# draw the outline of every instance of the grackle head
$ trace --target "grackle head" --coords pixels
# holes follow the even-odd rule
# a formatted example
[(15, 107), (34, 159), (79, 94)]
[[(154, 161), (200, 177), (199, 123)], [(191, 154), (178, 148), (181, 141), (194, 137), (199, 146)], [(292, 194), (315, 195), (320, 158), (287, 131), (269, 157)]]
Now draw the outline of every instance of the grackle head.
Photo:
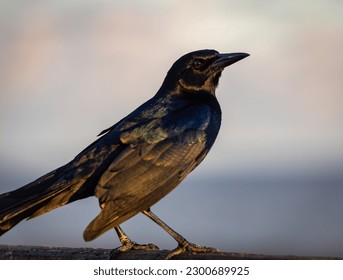
[(214, 95), (216, 87), (217, 87), (221, 73), (224, 69), (226, 67), (250, 55), (246, 53), (224, 53), (222, 54), (214, 50), (207, 50), (202, 50), (191, 52), (181, 57), (173, 64), (166, 77), (163, 83), (163, 87), (167, 86), (170, 89), (179, 89), (187, 91), (192, 91), (200, 92), (205, 91)]

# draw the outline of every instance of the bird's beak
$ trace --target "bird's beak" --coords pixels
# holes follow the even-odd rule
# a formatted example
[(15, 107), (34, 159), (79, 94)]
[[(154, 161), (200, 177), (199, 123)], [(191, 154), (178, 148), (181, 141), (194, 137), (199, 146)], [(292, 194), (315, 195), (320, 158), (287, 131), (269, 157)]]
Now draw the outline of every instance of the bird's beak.
[(225, 53), (223, 54), (219, 54), (214, 62), (213, 61), (212, 67), (218, 69), (222, 69), (245, 58), (246, 57), (250, 55), (246, 53)]

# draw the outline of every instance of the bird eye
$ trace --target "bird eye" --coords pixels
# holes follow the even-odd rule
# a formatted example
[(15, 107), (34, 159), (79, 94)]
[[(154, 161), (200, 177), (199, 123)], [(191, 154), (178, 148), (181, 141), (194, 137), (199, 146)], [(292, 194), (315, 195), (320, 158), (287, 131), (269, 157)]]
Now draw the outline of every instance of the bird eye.
[(198, 59), (197, 59), (193, 61), (192, 66), (194, 69), (198, 70), (203, 66), (204, 62), (202, 60)]

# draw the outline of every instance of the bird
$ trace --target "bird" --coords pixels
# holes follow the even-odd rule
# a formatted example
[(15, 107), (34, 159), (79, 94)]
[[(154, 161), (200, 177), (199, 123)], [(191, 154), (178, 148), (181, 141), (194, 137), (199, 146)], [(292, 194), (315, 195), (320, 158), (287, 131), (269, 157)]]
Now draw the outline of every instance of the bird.
[(203, 161), (214, 143), (221, 125), (221, 109), (215, 93), (221, 75), (224, 68), (249, 56), (249, 54), (241, 52), (223, 53), (210, 49), (204, 49), (185, 54), (174, 63), (168, 72), (161, 86), (155, 95), (117, 123), (101, 132), (96, 140), (78, 154), (68, 163), (15, 190), (0, 195), (0, 235), (4, 234), (24, 219), (31, 219), (74, 201), (94, 196), (99, 200), (100, 212), (85, 229), (83, 235), (85, 241), (91, 241), (108, 231), (114, 228), (122, 244), (113, 252), (120, 253), (130, 250), (159, 250), (155, 244), (138, 244), (131, 240), (121, 227), (121, 224), (137, 214), (142, 213), (160, 226), (177, 241), (177, 247), (168, 254), (167, 258), (172, 258), (184, 252), (198, 253), (218, 251), (217, 249), (191, 243), (165, 223), (151, 211), (151, 207), (173, 190), (192, 171)]

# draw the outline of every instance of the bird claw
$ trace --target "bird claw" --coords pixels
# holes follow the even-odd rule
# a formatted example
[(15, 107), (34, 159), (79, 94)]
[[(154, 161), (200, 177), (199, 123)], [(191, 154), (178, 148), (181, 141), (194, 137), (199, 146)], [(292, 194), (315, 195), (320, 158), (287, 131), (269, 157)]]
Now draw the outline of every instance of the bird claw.
[(116, 248), (110, 252), (109, 259), (115, 259), (118, 254), (123, 253), (130, 250), (159, 250), (159, 247), (155, 245), (150, 243), (148, 244), (138, 244), (130, 240), (122, 244), (123, 245)]
[(188, 243), (180, 244), (179, 244), (177, 248), (171, 251), (166, 257), (166, 259), (170, 259), (176, 256), (185, 252), (189, 252), (190, 254), (205, 253), (213, 253), (218, 252), (218, 249), (210, 247), (207, 247), (199, 245), (193, 243), (187, 242)]

